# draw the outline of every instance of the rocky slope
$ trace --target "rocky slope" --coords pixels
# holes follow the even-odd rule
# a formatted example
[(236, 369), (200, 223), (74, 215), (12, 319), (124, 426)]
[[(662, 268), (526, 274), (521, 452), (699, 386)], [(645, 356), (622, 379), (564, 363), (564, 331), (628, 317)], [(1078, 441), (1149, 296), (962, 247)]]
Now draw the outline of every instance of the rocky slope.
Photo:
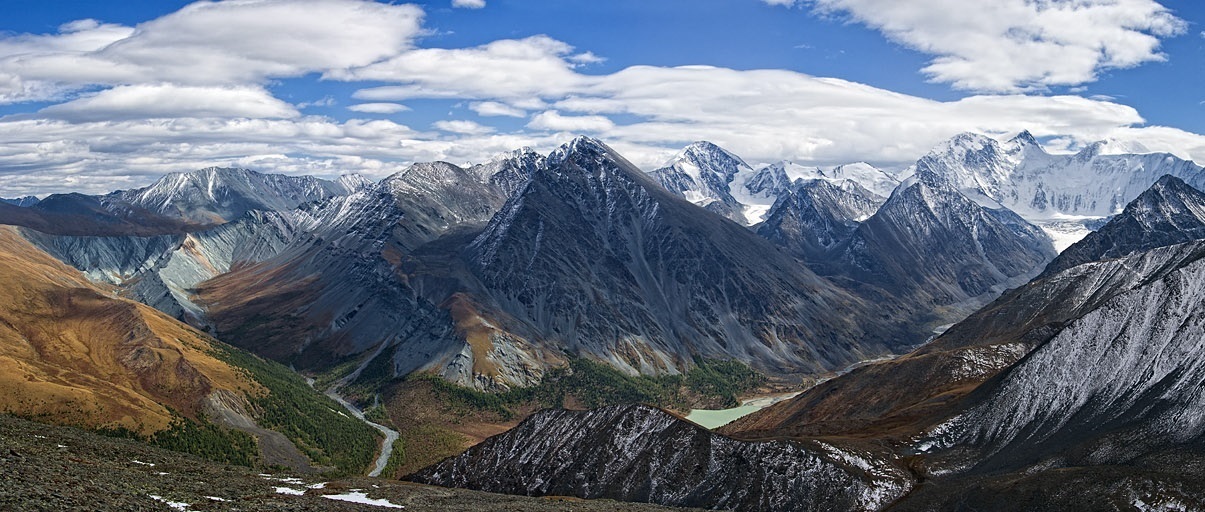
[(876, 510), (900, 497), (913, 484), (908, 472), (877, 460), (880, 454), (823, 443), (800, 443), (788, 441), (742, 442), (720, 436), (660, 410), (644, 406), (617, 406), (583, 412), (547, 410), (532, 416), (506, 434), (496, 436), (460, 455), (407, 478), (418, 482), (531, 496), (561, 495), (723, 509), (748, 510)]
[[(417, 164), (365, 191), (300, 209), (293, 215), (297, 228), (307, 234), (271, 258), (235, 269), (201, 285), (198, 294), (218, 332), (257, 352), (307, 368), (325, 368), (349, 358), (378, 359), (379, 377), (387, 380), (422, 368), (441, 369), (462, 364), (461, 352), (471, 348), (457, 332), (453, 316), (463, 310), (447, 300), (458, 290), (456, 271), (448, 268), (462, 244), (435, 249), (429, 258), (422, 257), (424, 247), (460, 230), (480, 228), (505, 200), (500, 187), (449, 163)], [(524, 367), (518, 364), (507, 367), (513, 382), (532, 382)], [(462, 374), (449, 374), (461, 384), (475, 385), (471, 364)]]
[[(1180, 236), (1171, 236), (1166, 228), (1153, 231), (1155, 236), (1146, 236), (1140, 227), (1146, 218), (1182, 219), (1194, 212), (1201, 193), (1167, 177), (1138, 198), (1100, 230), (1104, 237), (1127, 229), (1128, 239), (1137, 241), (1128, 255), (1117, 259), (1107, 252), (1123, 246), (1093, 243), (1094, 234), (1064, 254), (1086, 261), (1059, 271), (1047, 270), (1042, 276), (1003, 295), (914, 352), (892, 361), (865, 366), (839, 378), (822, 384), (790, 401), (726, 426), (724, 431), (733, 435), (754, 437), (773, 433), (799, 435), (911, 436), (948, 411), (948, 406), (1025, 356), (1030, 350), (1046, 342), (1072, 322), (1118, 296), (1152, 281), (1161, 279), (1205, 255), (1205, 243), (1195, 242), (1157, 247), (1160, 240), (1177, 241), (1192, 235), (1194, 223), (1180, 223), (1191, 228)], [(1165, 228), (1161, 222), (1146, 223)]]

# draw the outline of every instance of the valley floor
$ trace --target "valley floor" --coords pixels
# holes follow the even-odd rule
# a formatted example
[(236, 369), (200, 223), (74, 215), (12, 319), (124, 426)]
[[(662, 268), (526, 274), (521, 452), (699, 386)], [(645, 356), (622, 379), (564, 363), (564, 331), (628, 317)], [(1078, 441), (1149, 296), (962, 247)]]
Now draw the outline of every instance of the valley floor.
[[(0, 510), (41, 511), (80, 510), (172, 510), (315, 511), (357, 511), (390, 510), (385, 504), (401, 505), (411, 511), (631, 511), (681, 510), (649, 505), (606, 501), (508, 496), (456, 489), (447, 489), (380, 479), (360, 478), (326, 481), (314, 476), (260, 473), (256, 469), (218, 464), (184, 454), (158, 449), (135, 441), (105, 437), (72, 428), (52, 426), (0, 415), (0, 494)], [(329, 496), (377, 501), (377, 506), (340, 501)]]

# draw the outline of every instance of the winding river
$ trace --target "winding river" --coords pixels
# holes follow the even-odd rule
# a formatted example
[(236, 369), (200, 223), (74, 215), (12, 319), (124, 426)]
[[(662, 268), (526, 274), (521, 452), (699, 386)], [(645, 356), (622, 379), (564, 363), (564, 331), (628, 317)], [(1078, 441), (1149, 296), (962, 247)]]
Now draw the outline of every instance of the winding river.
[[(399, 438), (400, 434), (394, 430), (366, 419), (362, 410), (350, 403), (343, 397), (337, 393), (337, 389), (344, 383), (340, 381), (326, 390), (324, 394), (334, 400), (350, 412), (353, 416), (379, 431), (385, 436), (385, 440), (374, 464), (374, 469), (367, 475), (371, 477), (380, 477), (392, 454), (394, 442)], [(307, 377), (306, 382), (313, 388), (315, 379)]]

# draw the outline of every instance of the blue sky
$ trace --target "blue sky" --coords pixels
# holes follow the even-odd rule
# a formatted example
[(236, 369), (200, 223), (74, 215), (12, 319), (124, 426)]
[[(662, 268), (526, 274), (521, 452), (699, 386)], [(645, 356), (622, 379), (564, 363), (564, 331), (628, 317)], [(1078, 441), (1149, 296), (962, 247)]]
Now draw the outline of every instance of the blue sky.
[(378, 4), (363, 0), (244, 0), (210, 3), (149, 0), (119, 2), (7, 0), (0, 44), (0, 196), (79, 190), (97, 192), (145, 184), (164, 172), (234, 164), (274, 172), (334, 175), (357, 171), (377, 179), (419, 160), (477, 161), (524, 144), (546, 151), (579, 132), (603, 138), (642, 167), (653, 168), (690, 140), (712, 139), (755, 164), (787, 159), (821, 166), (861, 160), (885, 167), (904, 167), (942, 139), (968, 129), (1001, 136), (1028, 128), (1057, 150), (1072, 150), (1088, 141), (1110, 139), (1120, 148), (1166, 151), (1205, 162), (1205, 95), (1198, 84), (1205, 66), (1205, 7), (1191, 0), (1080, 0), (1077, 8), (1040, 9), (1023, 0), (984, 0), (980, 2), (865, 0), (464, 0), (471, 7), (454, 7), (450, 1)]

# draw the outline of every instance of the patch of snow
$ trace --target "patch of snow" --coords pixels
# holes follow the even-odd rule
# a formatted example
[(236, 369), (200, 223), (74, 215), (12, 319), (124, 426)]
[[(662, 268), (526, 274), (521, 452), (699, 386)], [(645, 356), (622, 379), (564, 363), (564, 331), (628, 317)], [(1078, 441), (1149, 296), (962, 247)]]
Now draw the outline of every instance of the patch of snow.
[(148, 497), (165, 504), (174, 510), (185, 511), (189, 510), (190, 504), (182, 502), (176, 502), (172, 501), (160, 496), (156, 495), (148, 495)]
[(155, 465), (154, 463), (149, 463), (140, 461), (136, 459), (135, 459), (130, 462), (137, 464), (152, 467), (156, 466)]
[(395, 504), (385, 499), (374, 499), (368, 498), (366, 494), (362, 492), (353, 491), (345, 494), (329, 495), (322, 496), (328, 499), (367, 505), (386, 508), (402, 509), (404, 506)]
[(289, 495), (304, 495), (305, 491), (295, 489), (287, 487), (274, 487), (276, 493), (280, 494)]

